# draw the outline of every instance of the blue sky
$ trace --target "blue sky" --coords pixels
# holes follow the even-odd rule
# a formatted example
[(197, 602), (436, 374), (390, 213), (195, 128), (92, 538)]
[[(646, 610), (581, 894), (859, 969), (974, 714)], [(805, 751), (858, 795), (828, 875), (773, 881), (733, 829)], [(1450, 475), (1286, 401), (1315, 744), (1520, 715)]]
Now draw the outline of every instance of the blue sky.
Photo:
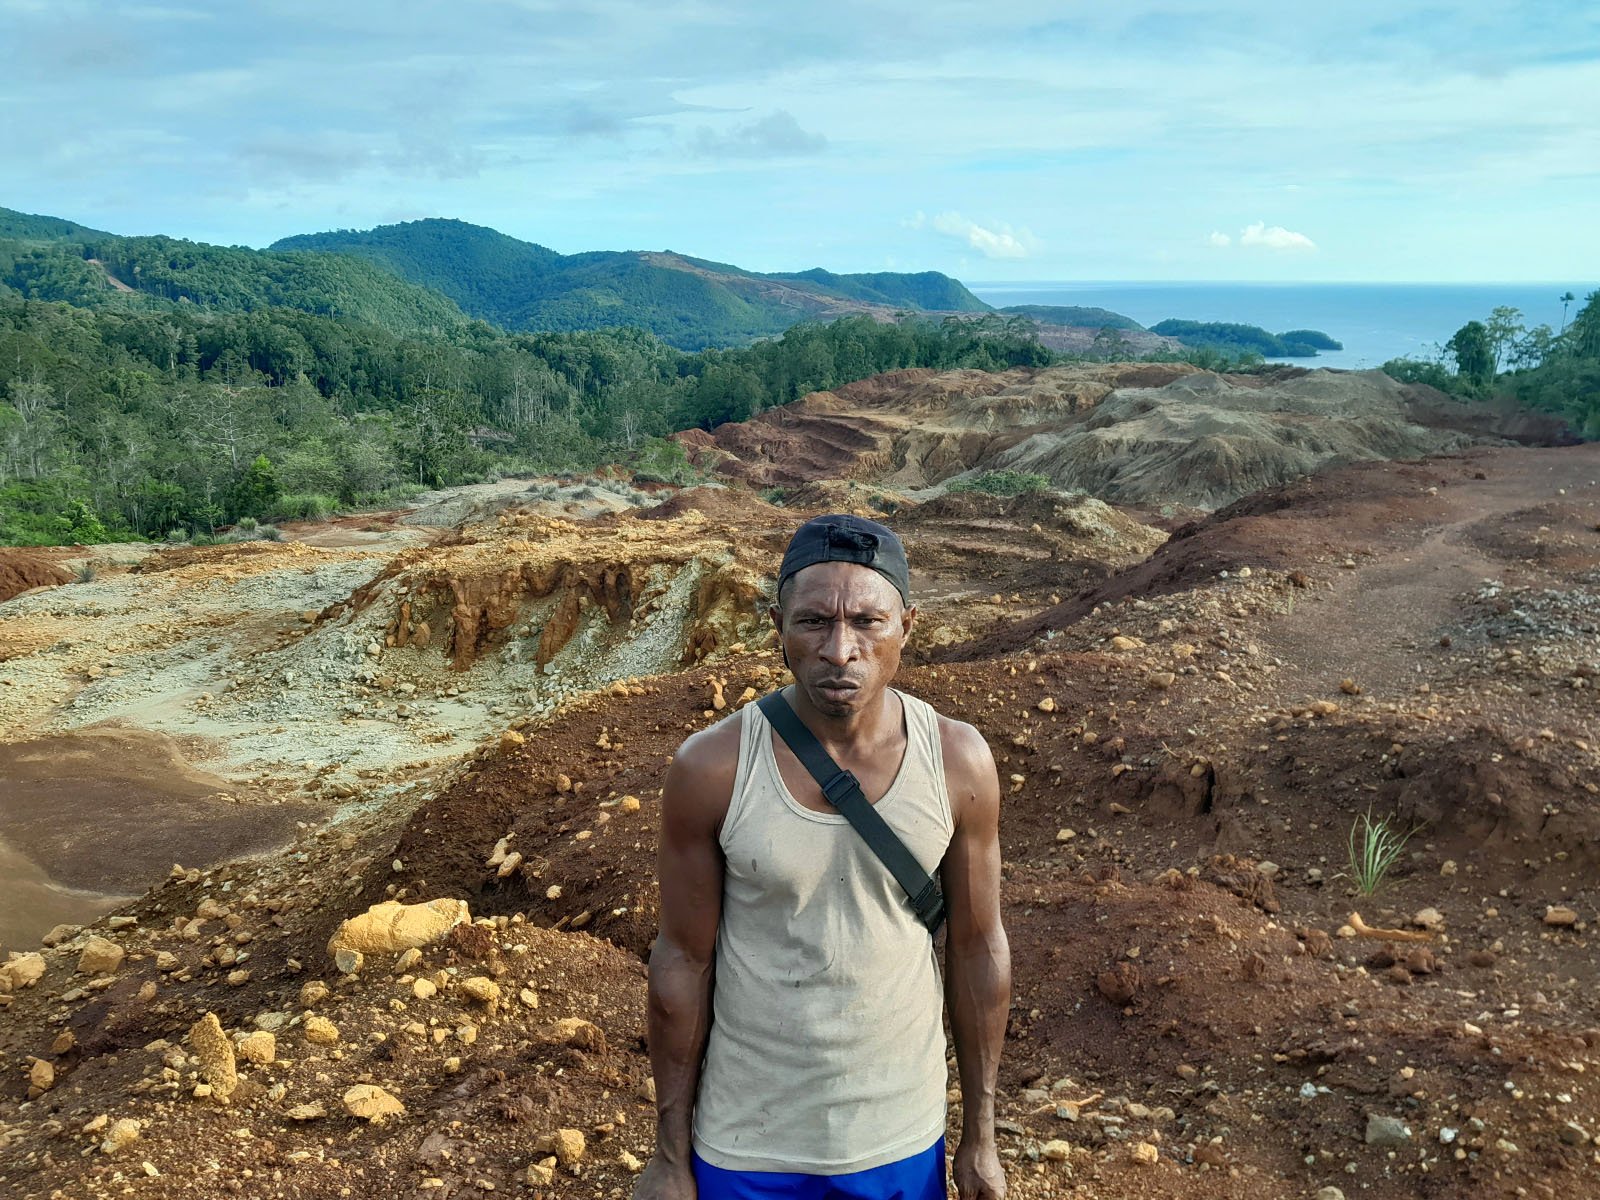
[(712, 0), (604, 0), (580, 4), (528, 0), (92, 3), (85, 0), (0, 0), (0, 204), (128, 233), (161, 232), (207, 241), (262, 245), (287, 234), (435, 216), (456, 216), (564, 251), (667, 248), (759, 269), (942, 270), (968, 280), (1119, 279), (1294, 280), (1545, 280), (1600, 277), (1600, 9), (1590, 3), (1452, 4), (1357, 0), (1314, 6), (1236, 1), (1217, 4), (822, 0), (800, 5)]

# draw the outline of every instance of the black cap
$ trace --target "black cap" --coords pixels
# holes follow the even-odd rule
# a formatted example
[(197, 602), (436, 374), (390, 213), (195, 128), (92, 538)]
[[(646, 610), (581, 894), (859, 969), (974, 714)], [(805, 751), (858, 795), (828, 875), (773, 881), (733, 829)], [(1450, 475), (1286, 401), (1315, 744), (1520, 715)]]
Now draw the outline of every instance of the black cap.
[(906, 606), (910, 606), (908, 565), (904, 548), (898, 537), (883, 524), (848, 514), (830, 514), (814, 518), (801, 525), (791, 539), (781, 563), (778, 584), (780, 593), (785, 582), (800, 570), (819, 563), (839, 561), (859, 564), (874, 570), (894, 585)]

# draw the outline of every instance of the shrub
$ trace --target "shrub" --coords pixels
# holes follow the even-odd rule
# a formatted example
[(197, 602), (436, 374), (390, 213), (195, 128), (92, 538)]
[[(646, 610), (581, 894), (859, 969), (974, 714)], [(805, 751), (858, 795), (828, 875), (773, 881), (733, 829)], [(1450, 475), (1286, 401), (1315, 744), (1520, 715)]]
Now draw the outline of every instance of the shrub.
[(284, 539), (281, 531), (276, 525), (268, 524), (261, 524), (257, 530), (258, 538), (279, 543)]
[(90, 583), (96, 580), (97, 574), (95, 566), (91, 563), (85, 563), (78, 571), (76, 582), (81, 583)]
[(1048, 477), (1041, 474), (1008, 470), (987, 471), (977, 476), (952, 482), (947, 488), (947, 492), (977, 492), (1000, 497), (1012, 497), (1025, 494), (1041, 492), (1048, 489), (1050, 481)]
[(689, 461), (686, 453), (680, 443), (664, 438), (652, 438), (645, 441), (635, 456), (633, 466), (633, 478), (635, 482), (657, 482), (684, 486), (699, 482), (700, 475)]
[(190, 541), (190, 533), (186, 528), (177, 527), (167, 530), (166, 539), (170, 544), (184, 544)]
[(274, 507), (287, 519), (296, 520), (320, 520), (332, 515), (338, 508), (337, 497), (320, 493), (301, 493), (283, 496)]
[(258, 522), (256, 518), (249, 516), (243, 516), (236, 522), (235, 529), (241, 533), (255, 533), (258, 527)]

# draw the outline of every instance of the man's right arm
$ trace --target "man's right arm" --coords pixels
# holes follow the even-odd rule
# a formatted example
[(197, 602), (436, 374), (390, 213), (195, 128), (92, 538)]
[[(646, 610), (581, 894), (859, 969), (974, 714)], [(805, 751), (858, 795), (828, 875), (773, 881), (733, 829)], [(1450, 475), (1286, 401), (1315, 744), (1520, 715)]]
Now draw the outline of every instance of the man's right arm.
[(688, 740), (669, 767), (663, 794), (657, 868), (660, 891), (660, 925), (649, 963), (648, 1036), (658, 1109), (657, 1150), (634, 1191), (635, 1200), (692, 1200), (696, 1195), (691, 1164), (693, 1114), (705, 1045), (711, 1024), (715, 945), (721, 910), (724, 866), (718, 838), (720, 826), (729, 806), (738, 753), (738, 722), (726, 722)]

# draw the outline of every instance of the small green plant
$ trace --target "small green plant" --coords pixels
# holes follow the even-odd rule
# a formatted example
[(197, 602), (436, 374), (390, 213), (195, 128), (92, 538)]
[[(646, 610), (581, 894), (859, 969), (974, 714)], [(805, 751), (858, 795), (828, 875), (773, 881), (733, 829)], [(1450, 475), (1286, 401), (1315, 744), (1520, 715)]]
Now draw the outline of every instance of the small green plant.
[(1400, 834), (1388, 817), (1374, 820), (1370, 810), (1356, 818), (1351, 827), (1348, 840), (1349, 874), (1360, 895), (1372, 895), (1382, 886), (1389, 872), (1398, 860), (1412, 833)]
[(95, 566), (91, 563), (85, 563), (80, 568), (77, 575), (77, 583), (89, 583), (94, 582), (97, 576), (97, 572)]
[(760, 498), (767, 503), (776, 506), (782, 506), (787, 496), (787, 489), (783, 487), (772, 487), (761, 491)]
[(1049, 487), (1050, 479), (1042, 474), (1009, 470), (995, 470), (983, 473), (968, 479), (954, 481), (946, 488), (949, 493), (966, 492), (978, 492), (999, 497), (1010, 497), (1044, 491)]
[(284, 539), (282, 532), (276, 525), (268, 524), (261, 524), (256, 531), (260, 539), (276, 542), (280, 542)]
[(251, 516), (244, 516), (239, 518), (235, 526), (236, 530), (241, 533), (253, 533), (257, 531), (258, 527), (258, 522), (256, 518)]
[(172, 544), (182, 544), (190, 542), (190, 534), (188, 530), (180, 527), (169, 529), (166, 536), (166, 540)]

